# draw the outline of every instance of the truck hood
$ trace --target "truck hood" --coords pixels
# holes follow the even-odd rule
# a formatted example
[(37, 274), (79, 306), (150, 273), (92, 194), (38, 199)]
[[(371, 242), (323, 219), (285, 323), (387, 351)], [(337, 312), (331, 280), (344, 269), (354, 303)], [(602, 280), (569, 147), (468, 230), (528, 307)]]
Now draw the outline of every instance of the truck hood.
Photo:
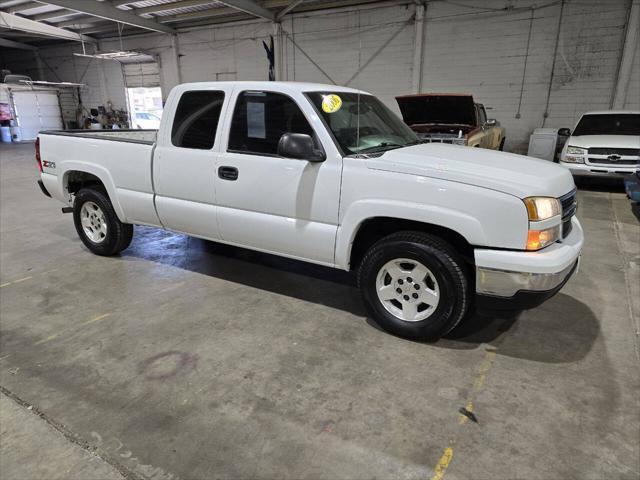
[(533, 196), (544, 196), (559, 197), (576, 188), (569, 170), (547, 161), (525, 156), (503, 152), (445, 144), (431, 143), (406, 147), (385, 152), (381, 157), (366, 159), (368, 168), (412, 175), (436, 178), (455, 182), (459, 182), (499, 191), (522, 198)]
[(565, 144), (577, 147), (585, 148), (598, 147), (621, 148), (640, 148), (640, 136), (632, 135), (585, 135), (581, 136), (571, 136)]

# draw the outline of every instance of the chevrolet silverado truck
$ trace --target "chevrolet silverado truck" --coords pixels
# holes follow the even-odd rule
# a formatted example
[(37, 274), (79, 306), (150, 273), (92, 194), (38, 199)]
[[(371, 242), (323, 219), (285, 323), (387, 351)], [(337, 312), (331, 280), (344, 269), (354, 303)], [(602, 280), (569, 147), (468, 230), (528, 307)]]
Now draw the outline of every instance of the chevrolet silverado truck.
[(209, 82), (177, 85), (169, 95), (158, 131), (41, 131), (36, 146), (36, 159), (41, 172), (40, 189), (64, 204), (63, 211), (72, 211), (75, 228), (84, 245), (95, 254), (109, 256), (128, 248), (136, 225), (146, 225), (357, 273), (358, 284), (371, 317), (386, 330), (408, 338), (431, 339), (442, 336), (455, 327), (472, 307), (529, 309), (555, 294), (577, 269), (584, 234), (576, 216), (576, 191), (571, 174), (560, 166), (540, 160), (501, 152), (480, 151), (454, 145), (422, 144), (414, 133), (377, 98), (363, 91), (331, 85), (279, 82)]
[(505, 141), (505, 129), (494, 119), (487, 119), (486, 111), (484, 105), (475, 102), (472, 96), (468, 94), (418, 94), (395, 97), (405, 123), (425, 142), (444, 143), (497, 150), (503, 150)]
[(569, 169), (575, 177), (621, 177), (631, 175), (640, 168), (640, 111), (596, 111), (583, 114), (563, 147), (560, 158), (560, 165)]

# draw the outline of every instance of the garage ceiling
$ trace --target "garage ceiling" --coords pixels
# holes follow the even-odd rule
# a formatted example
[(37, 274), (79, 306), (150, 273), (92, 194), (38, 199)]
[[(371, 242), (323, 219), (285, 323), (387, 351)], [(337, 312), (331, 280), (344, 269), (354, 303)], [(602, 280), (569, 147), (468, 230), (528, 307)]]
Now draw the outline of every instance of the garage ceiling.
[(290, 12), (310, 11), (356, 4), (373, 3), (378, 0), (93, 0), (50, 0), (45, 2), (25, 0), (0, 0), (0, 46), (16, 48), (21, 44), (25, 47), (58, 41), (79, 40), (82, 34), (85, 40), (117, 36), (120, 28), (123, 36), (151, 31), (171, 34), (181, 28), (257, 18), (273, 21), (278, 21)]

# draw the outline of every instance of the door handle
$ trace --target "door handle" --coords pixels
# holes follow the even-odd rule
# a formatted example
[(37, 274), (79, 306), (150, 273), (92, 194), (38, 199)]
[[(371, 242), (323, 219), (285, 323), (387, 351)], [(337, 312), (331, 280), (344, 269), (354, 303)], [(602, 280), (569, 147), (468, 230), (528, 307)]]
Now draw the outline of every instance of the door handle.
[(238, 179), (238, 169), (234, 167), (228, 166), (222, 166), (218, 168), (218, 174), (219, 178), (226, 180), (234, 181)]

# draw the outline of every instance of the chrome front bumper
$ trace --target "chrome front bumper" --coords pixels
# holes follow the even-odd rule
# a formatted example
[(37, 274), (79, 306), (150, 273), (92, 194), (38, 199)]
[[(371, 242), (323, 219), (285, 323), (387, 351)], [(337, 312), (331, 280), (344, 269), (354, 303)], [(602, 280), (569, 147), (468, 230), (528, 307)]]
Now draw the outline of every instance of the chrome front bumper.
[(476, 269), (476, 294), (507, 299), (523, 292), (534, 294), (553, 291), (562, 286), (577, 269), (584, 240), (583, 230), (578, 220), (575, 216), (571, 219), (572, 229), (568, 236), (560, 241), (541, 250), (536, 252), (501, 250), (476, 249), (474, 253)]
[(605, 166), (601, 165), (581, 164), (560, 161), (560, 165), (570, 170), (574, 176), (597, 177), (624, 177), (627, 175), (635, 173), (640, 167), (635, 165), (617, 165), (613, 164)]
[(576, 261), (557, 273), (539, 273), (519, 272), (481, 267), (476, 267), (476, 293), (482, 295), (487, 295), (503, 297), (512, 297), (521, 291), (534, 292), (544, 292), (553, 290), (567, 281), (569, 277), (578, 271), (580, 258)]

